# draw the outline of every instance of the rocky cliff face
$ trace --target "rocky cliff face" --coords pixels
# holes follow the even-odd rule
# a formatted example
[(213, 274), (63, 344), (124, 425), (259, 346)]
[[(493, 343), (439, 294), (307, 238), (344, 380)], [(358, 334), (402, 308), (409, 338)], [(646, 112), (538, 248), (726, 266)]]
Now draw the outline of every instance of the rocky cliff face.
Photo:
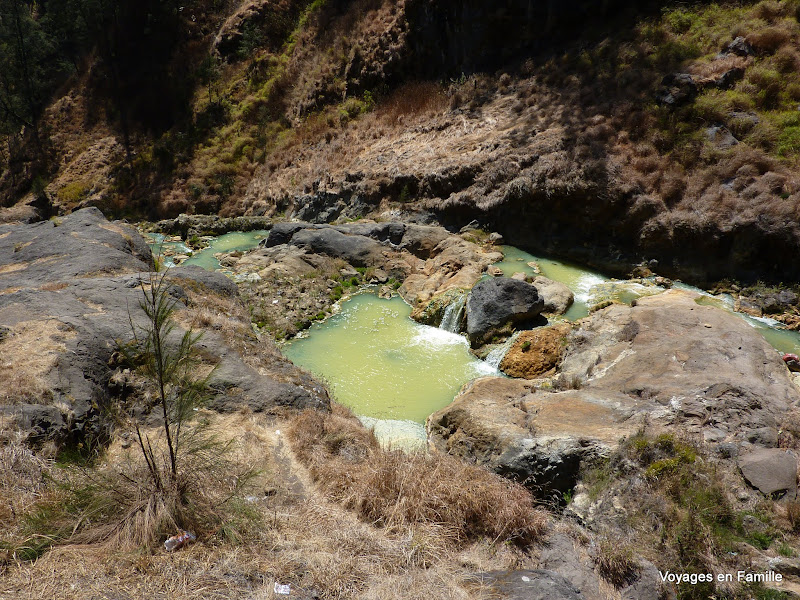
[[(427, 0), (359, 2), (239, 2), (201, 19), (210, 55), (192, 102), (191, 117), (153, 139), (148, 131), (125, 144), (122, 134), (92, 111), (97, 102), (84, 78), (51, 105), (43, 118), (52, 134), (48, 149), (60, 158), (27, 197), (35, 171), (22, 152), (2, 175), (3, 205), (23, 197), (24, 204), (5, 211), (0, 220), (25, 219), (93, 204), (113, 211), (168, 215), (186, 211), (257, 215), (290, 214), (304, 220), (327, 222), (396, 210), (436, 215), (441, 223), (460, 226), (474, 219), (506, 235), (508, 242), (622, 272), (643, 260), (657, 260), (660, 272), (701, 283), (727, 277), (781, 281), (800, 277), (795, 261), (784, 260), (800, 248), (797, 218), (796, 144), (793, 140), (797, 21), (788, 5), (731, 8), (714, 15), (701, 5), (667, 11), (657, 18), (613, 2), (548, 2), (450, 3)], [(597, 25), (591, 32), (574, 26), (587, 21)], [(712, 16), (717, 28), (698, 27)]]

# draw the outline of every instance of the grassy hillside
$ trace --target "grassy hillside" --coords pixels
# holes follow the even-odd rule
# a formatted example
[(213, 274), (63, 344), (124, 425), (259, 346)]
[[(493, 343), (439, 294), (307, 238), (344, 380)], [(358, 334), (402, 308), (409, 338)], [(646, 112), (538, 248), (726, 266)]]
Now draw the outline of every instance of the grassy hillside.
[[(115, 101), (106, 84), (111, 67), (99, 47), (85, 46), (85, 58), (41, 115), (41, 151), (36, 150), (29, 127), (20, 135), (7, 135), (0, 185), (4, 205), (36, 196), (54, 202), (61, 211), (92, 203), (115, 215), (162, 217), (185, 212), (233, 214), (299, 214), (305, 204), (339, 202), (353, 207), (346, 215), (359, 216), (388, 204), (434, 211), (457, 222), (481, 218), (519, 243), (571, 254), (578, 260), (602, 254), (631, 262), (655, 258), (674, 273), (700, 281), (728, 277), (779, 280), (797, 278), (783, 260), (800, 248), (796, 168), (800, 147), (800, 30), (797, 1), (675, 4), (636, 12), (615, 5), (587, 20), (584, 29), (569, 28), (584, 8), (567, 2), (560, 12), (527, 13), (513, 0), (493, 8), (470, 2), (459, 12), (435, 1), (250, 1), (188, 4), (173, 23), (181, 33), (170, 46), (159, 47), (166, 72), (144, 86), (120, 85), (127, 101)], [(709, 263), (696, 267), (698, 255)]]

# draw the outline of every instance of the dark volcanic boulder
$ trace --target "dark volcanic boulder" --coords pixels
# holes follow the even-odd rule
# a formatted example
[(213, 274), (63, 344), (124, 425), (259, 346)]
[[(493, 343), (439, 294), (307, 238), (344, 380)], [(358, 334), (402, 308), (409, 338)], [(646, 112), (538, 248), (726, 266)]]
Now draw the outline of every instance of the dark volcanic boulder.
[[(103, 441), (109, 434), (114, 402), (129, 395), (132, 388), (115, 356), (118, 345), (132, 338), (132, 324), (140, 328), (147, 324), (141, 307), (142, 283), (149, 285), (150, 250), (138, 232), (123, 224), (108, 222), (97, 209), (84, 209), (55, 221), (0, 228), (0, 420), (14, 424), (31, 443)], [(274, 346), (253, 334), (248, 317), (237, 313), (237, 286), (223, 275), (194, 267), (180, 267), (167, 272), (174, 280), (167, 289), (181, 312), (202, 311), (202, 303), (227, 303), (231, 311), (217, 314), (204, 330), (197, 347), (208, 366), (217, 366), (211, 378), (211, 408), (233, 410), (246, 406), (256, 412), (280, 407), (327, 407), (328, 395), (320, 384), (282, 357)], [(166, 343), (179, 343), (182, 331), (178, 326)], [(182, 324), (191, 320), (191, 314), (178, 314), (175, 319)], [(225, 330), (236, 331), (235, 341), (225, 335)]]
[(687, 73), (673, 73), (664, 77), (662, 81), (662, 87), (658, 92), (656, 98), (660, 104), (672, 107), (684, 104), (695, 98), (698, 93), (698, 87), (693, 77)]
[(146, 271), (152, 263), (150, 249), (136, 230), (123, 224), (109, 222), (97, 208), (92, 207), (80, 210), (61, 218), (28, 225), (14, 225), (0, 226), (0, 289), (33, 287), (67, 281), (77, 277), (87, 277), (114, 274), (126, 271)]
[(508, 324), (533, 319), (541, 313), (544, 307), (544, 302), (535, 287), (525, 282), (503, 277), (481, 281), (472, 289), (467, 300), (466, 308), (468, 337), (473, 346), (478, 346), (494, 333)]
[(324, 254), (334, 258), (340, 258), (357, 267), (364, 267), (377, 265), (381, 260), (382, 256), (381, 252), (382, 248), (380, 243), (370, 238), (356, 235), (347, 235), (328, 227), (320, 229), (304, 229), (294, 234), (291, 238), (291, 244), (304, 248), (313, 253)]
[(302, 230), (311, 227), (315, 225), (304, 222), (282, 222), (274, 225), (266, 239), (262, 241), (261, 245), (269, 248), (275, 246), (289, 243), (295, 233)]

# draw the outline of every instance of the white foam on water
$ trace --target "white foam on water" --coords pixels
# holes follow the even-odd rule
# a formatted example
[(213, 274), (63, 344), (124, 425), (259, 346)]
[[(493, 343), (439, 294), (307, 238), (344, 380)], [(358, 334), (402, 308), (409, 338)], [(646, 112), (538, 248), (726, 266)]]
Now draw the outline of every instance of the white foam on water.
[(780, 321), (767, 317), (760, 317), (749, 315), (746, 317), (750, 320), (756, 321), (770, 327), (774, 327), (782, 325)]
[(359, 419), (365, 427), (373, 430), (377, 439), (382, 446), (407, 450), (425, 450), (427, 443), (427, 437), (425, 428), (422, 424), (409, 420), (379, 419), (360, 415)]
[(508, 351), (519, 336), (521, 332), (518, 331), (513, 334), (503, 343), (489, 352), (483, 362), (495, 372), (498, 372), (499, 366)]
[(411, 344), (419, 346), (426, 346), (433, 350), (444, 348), (451, 346), (469, 346), (466, 338), (459, 334), (435, 327), (422, 325), (418, 327), (410, 341)]
[(588, 302), (593, 294), (593, 289), (594, 287), (607, 282), (607, 280), (603, 277), (591, 274), (585, 274), (578, 278), (574, 285), (573, 292), (575, 301), (586, 303)]
[(465, 309), (466, 301), (466, 294), (462, 294), (452, 302), (445, 308), (444, 314), (439, 328), (454, 333), (458, 333)]

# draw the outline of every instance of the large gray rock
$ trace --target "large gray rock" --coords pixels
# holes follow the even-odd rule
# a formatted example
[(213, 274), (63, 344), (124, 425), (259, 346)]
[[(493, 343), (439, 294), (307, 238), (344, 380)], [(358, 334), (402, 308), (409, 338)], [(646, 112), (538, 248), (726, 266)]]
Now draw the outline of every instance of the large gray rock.
[(28, 225), (10, 225), (0, 226), (0, 289), (34, 287), (68, 281), (77, 277), (99, 276), (128, 271), (146, 271), (152, 264), (150, 249), (136, 230), (124, 224), (108, 222), (97, 208), (92, 207), (80, 210), (64, 217)]
[(716, 307), (699, 305), (692, 294), (675, 289), (639, 300), (636, 306), (614, 305), (596, 312), (587, 319), (569, 337), (560, 377), (563, 383), (580, 385), (585, 389), (628, 396), (625, 404), (640, 411), (649, 410), (651, 422), (660, 426), (681, 428), (686, 434), (699, 435), (714, 429), (714, 443), (734, 442), (744, 448), (775, 445), (780, 422), (800, 400), (800, 394), (778, 353), (754, 328), (738, 316)]
[(430, 258), (439, 244), (450, 236), (449, 232), (441, 227), (411, 224), (407, 226), (399, 246), (419, 258), (426, 259)]
[(796, 496), (797, 480), (797, 460), (793, 453), (787, 450), (772, 448), (760, 448), (739, 457), (739, 466), (746, 481), (752, 486), (767, 495), (778, 493), (787, 493), (792, 498)]
[(621, 600), (675, 600), (676, 596), (672, 590), (665, 587), (661, 580), (658, 569), (651, 562), (639, 559), (638, 579), (620, 591)]
[(620, 437), (635, 432), (635, 425), (629, 422), (631, 410), (620, 410), (619, 406), (626, 399), (621, 394), (595, 393), (573, 390), (557, 393), (536, 390), (532, 382), (518, 379), (489, 377), (479, 379), (467, 385), (451, 404), (427, 418), (428, 441), (434, 449), (464, 458), (524, 484), (539, 497), (560, 501), (563, 493), (573, 488), (577, 482), (582, 461), (606, 455), (617, 444)]
[(357, 267), (376, 266), (382, 262), (382, 244), (368, 237), (344, 234), (332, 228), (327, 227), (318, 229), (303, 229), (292, 235), (291, 244), (304, 248), (313, 253), (324, 254), (331, 257), (340, 258)]
[(48, 440), (58, 440), (65, 439), (70, 431), (61, 411), (58, 407), (34, 404), (19, 404), (15, 405), (0, 405), (0, 414), (5, 419), (14, 419), (14, 425), (23, 431), (27, 432), (27, 440), (31, 443), (36, 444)]
[[(59, 224), (51, 222), (0, 229), (0, 331), (5, 332), (0, 338), (0, 410), (26, 432), (30, 441), (74, 442), (105, 439), (109, 432), (112, 403), (125, 389), (124, 378), (115, 377), (112, 357), (120, 343), (132, 338), (131, 322), (139, 328), (147, 323), (140, 306), (142, 282), (148, 284), (149, 249), (137, 232), (117, 223), (110, 223), (95, 209), (85, 209), (63, 218)], [(243, 332), (236, 342), (250, 348), (248, 362), (214, 328), (205, 331), (199, 343), (205, 361), (217, 367), (212, 378), (212, 405), (228, 411), (245, 405), (256, 411), (282, 406), (299, 407), (326, 407), (329, 400), (323, 386), (295, 367), (265, 340), (258, 340), (247, 322), (239, 323), (232, 316), (218, 315)], [(180, 311), (189, 300), (186, 289), (229, 298), (236, 293), (236, 286), (224, 276), (192, 268), (178, 268), (167, 273), (176, 279), (167, 292), (178, 301)], [(178, 328), (167, 343), (177, 343), (182, 333)]]
[(201, 286), (207, 290), (220, 295), (230, 297), (236, 295), (238, 290), (236, 283), (222, 273), (214, 271), (209, 271), (197, 265), (188, 265), (171, 268), (169, 272), (170, 278), (174, 278), (180, 280), (187, 280)]
[[(778, 423), (800, 403), (800, 395), (778, 353), (742, 318), (717, 308), (698, 305), (691, 294), (675, 290), (639, 300), (636, 306), (614, 305), (593, 314), (567, 336), (567, 349), (553, 387), (562, 391), (536, 390), (532, 382), (499, 378), (481, 378), (464, 387), (453, 403), (427, 418), (429, 441), (434, 448), (481, 464), (526, 483), (534, 493), (549, 495), (569, 489), (576, 482), (582, 461), (604, 455), (616, 447), (621, 437), (632, 434), (645, 425), (707, 440), (716, 449), (731, 446), (727, 457), (776, 444)], [(794, 484), (795, 459), (776, 455), (782, 474), (780, 481), (762, 484), (769, 490), (791, 489)]]
[(543, 300), (544, 304), (543, 312), (554, 314), (564, 314), (574, 302), (574, 294), (567, 286), (559, 282), (554, 281), (543, 276), (537, 276), (533, 281), (534, 286)]
[(532, 570), (496, 571), (480, 574), (475, 577), (479, 582), (498, 594), (500, 598), (508, 600), (582, 600), (586, 597), (564, 577), (552, 571), (538, 569)]
[(524, 282), (504, 277), (480, 281), (471, 291), (468, 297), (466, 306), (467, 332), (468, 337), (473, 346), (478, 346), (507, 325), (530, 320), (538, 316), (544, 308), (544, 302), (535, 287)]
[(540, 556), (540, 567), (549, 571), (554, 571), (566, 579), (581, 592), (582, 596), (585, 600), (605, 600), (606, 596), (602, 593), (600, 580), (594, 569), (590, 559), (583, 559), (576, 550), (572, 538), (562, 532), (552, 535), (542, 549)]
[(319, 227), (313, 224), (305, 222), (282, 222), (274, 225), (271, 230), (268, 237), (259, 244), (268, 248), (284, 244), (290, 243), (294, 234), (305, 229)]
[(375, 239), (382, 242), (388, 242), (392, 244), (397, 245), (401, 243), (405, 235), (407, 226), (401, 222), (386, 222), (382, 223), (366, 222), (356, 222), (333, 227), (336, 230), (349, 235), (358, 235)]

